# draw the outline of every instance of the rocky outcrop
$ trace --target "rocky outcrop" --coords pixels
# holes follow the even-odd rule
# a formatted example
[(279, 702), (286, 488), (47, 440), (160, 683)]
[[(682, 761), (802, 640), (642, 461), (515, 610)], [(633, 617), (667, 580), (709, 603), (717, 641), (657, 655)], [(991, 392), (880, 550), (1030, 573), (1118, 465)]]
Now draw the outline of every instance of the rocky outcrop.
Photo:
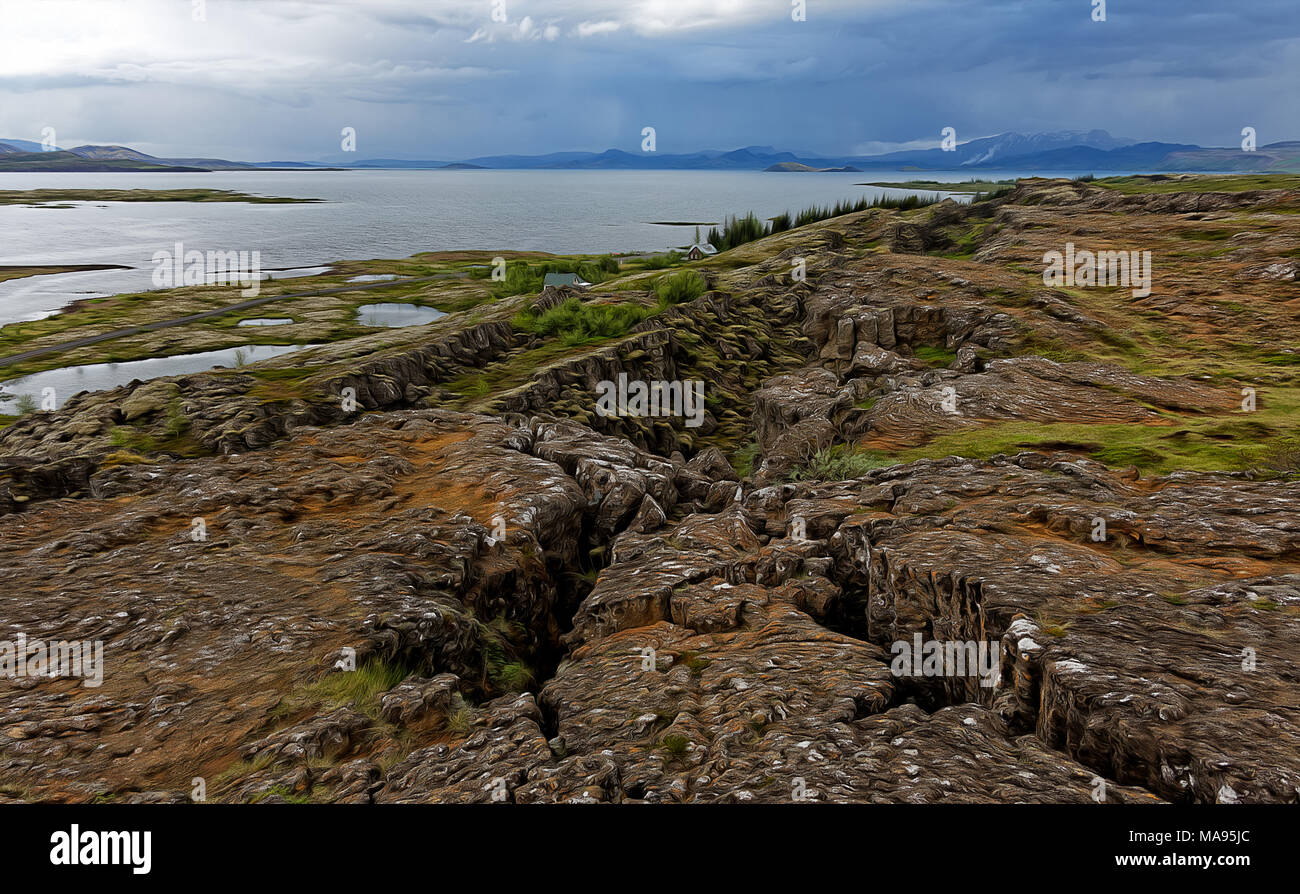
[[(1203, 440), (1270, 436), (1270, 423), (1243, 414), (1243, 383), (1257, 385), (1261, 406), (1288, 406), (1294, 316), (1283, 279), (1251, 276), (1300, 244), (1291, 218), (1268, 211), (1295, 196), (1126, 195), (1082, 183), (1044, 180), (977, 207), (852, 214), (736, 250), (736, 266), (711, 270), (710, 291), (605, 342), (564, 346), (509, 324), (522, 298), (394, 343), (368, 337), (295, 357), (302, 374), (271, 364), (128, 386), (22, 420), (0, 434), (0, 623), (29, 641), (101, 644), (102, 677), (17, 675), (0, 681), (0, 797), (10, 800), (174, 802), (192, 799), (198, 776), (209, 800), (264, 803), (565, 802), (1300, 802), (1300, 704), (1293, 665), (1300, 608), (1300, 483), (1283, 466), (1155, 474), (1103, 465), (1083, 434), (1015, 450), (902, 460), (895, 454), (1005, 425), (1127, 426), (1177, 445), (1204, 419)], [(1045, 287), (1020, 268), (1045, 247), (1124, 220), (1147, 237), (1177, 240), (1193, 205), (1200, 233), (1217, 214), (1264, 207), (1274, 228), (1223, 253), (1262, 317), (1243, 322), (1259, 345), (1199, 372), (1185, 357), (1139, 353), (1145, 338), (1174, 355), (1176, 339), (1150, 321), (1170, 317), (1184, 339), (1215, 336), (1221, 308), (1195, 285), (1196, 258), (1181, 265), (1164, 296), (1095, 299)], [(594, 387), (618, 376), (706, 382), (706, 424), (595, 414)], [(1120, 312), (1165, 334), (1123, 336), (1110, 324)], [(835, 465), (866, 450), (871, 463)], [(344, 387), (361, 407), (344, 412)]]

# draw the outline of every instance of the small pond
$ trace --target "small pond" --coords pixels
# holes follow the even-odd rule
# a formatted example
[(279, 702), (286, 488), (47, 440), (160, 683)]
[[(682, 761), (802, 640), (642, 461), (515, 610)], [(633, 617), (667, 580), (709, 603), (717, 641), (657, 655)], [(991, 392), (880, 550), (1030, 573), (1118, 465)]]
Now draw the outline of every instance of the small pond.
[(375, 327), (403, 327), (427, 324), (447, 315), (435, 308), (405, 303), (377, 303), (357, 307), (357, 321), (363, 325)]
[(292, 324), (295, 321), (291, 318), (255, 318), (240, 320), (237, 326), (275, 326)]
[(57, 407), (78, 392), (106, 390), (126, 384), (136, 379), (146, 380), (158, 377), (180, 375), (208, 370), (219, 366), (234, 367), (243, 363), (252, 363), (315, 345), (249, 345), (237, 348), (116, 363), (94, 364), (53, 369), (16, 379), (0, 382), (0, 415), (17, 413), (17, 398), (29, 394), (39, 406), (45, 388), (53, 388)]

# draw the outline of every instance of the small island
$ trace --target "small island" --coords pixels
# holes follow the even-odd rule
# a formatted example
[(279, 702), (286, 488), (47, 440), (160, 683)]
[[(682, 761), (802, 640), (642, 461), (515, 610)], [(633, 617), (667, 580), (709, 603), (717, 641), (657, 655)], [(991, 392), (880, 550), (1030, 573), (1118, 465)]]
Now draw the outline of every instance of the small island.
[(802, 173), (806, 172), (823, 173), (860, 173), (862, 169), (850, 166), (819, 168), (796, 162), (784, 162), (782, 163), (774, 164), (765, 169), (765, 172), (797, 172)]
[(926, 180), (915, 180), (895, 182), (874, 182), (855, 184), (861, 186), (870, 186), (899, 189), (938, 191), (953, 193), (990, 193), (1016, 184), (1015, 179), (1001, 180), (983, 180), (971, 179), (963, 182), (950, 182)]
[(323, 201), (319, 199), (252, 195), (231, 190), (195, 188), (163, 190), (141, 189), (62, 189), (0, 190), (0, 205), (60, 205), (70, 207), (63, 203), (82, 201), (121, 202), (240, 202), (258, 204), (312, 203)]

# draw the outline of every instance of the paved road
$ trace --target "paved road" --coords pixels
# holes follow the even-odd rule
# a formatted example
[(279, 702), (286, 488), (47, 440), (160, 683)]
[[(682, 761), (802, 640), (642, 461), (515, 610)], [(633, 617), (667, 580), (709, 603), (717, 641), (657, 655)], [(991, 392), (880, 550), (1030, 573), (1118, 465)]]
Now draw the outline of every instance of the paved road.
[(289, 294), (267, 295), (230, 305), (214, 310), (158, 322), (129, 327), (23, 352), (0, 359), (0, 367), (17, 363), (38, 357), (149, 331), (179, 326), (287, 299), (328, 295), (430, 281), (441, 277), (432, 276), (355, 285)]

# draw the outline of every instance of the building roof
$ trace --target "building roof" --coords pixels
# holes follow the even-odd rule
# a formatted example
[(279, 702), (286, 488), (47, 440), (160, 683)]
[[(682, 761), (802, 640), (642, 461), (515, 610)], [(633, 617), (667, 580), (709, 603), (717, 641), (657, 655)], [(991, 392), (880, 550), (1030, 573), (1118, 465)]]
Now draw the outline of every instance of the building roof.
[(699, 243), (691, 246), (687, 251), (688, 253), (692, 250), (699, 249), (701, 253), (708, 255), (716, 254), (717, 250), (712, 244), (706, 243)]
[(577, 273), (547, 273), (544, 278), (544, 287), (551, 286), (576, 286), (589, 285), (585, 281), (581, 280)]

